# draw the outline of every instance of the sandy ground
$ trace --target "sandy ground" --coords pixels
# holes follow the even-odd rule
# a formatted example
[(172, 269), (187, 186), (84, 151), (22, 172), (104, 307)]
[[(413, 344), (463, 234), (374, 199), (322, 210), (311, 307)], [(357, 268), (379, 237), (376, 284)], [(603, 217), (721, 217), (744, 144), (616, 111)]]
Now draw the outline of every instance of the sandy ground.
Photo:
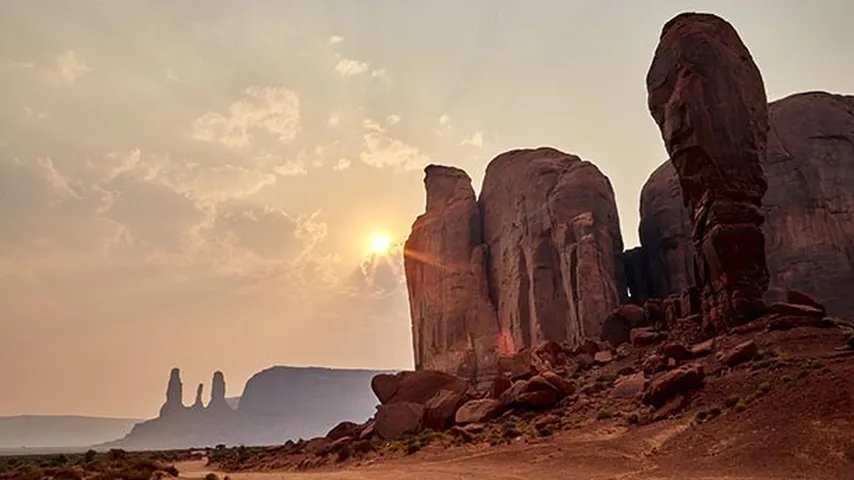
[[(453, 480), (476, 479), (517, 480), (529, 479), (630, 480), (773, 480), (796, 477), (764, 476), (733, 476), (731, 472), (725, 475), (691, 472), (681, 468), (679, 472), (664, 471), (649, 454), (663, 442), (684, 430), (685, 422), (663, 422), (652, 435), (636, 438), (618, 426), (603, 427), (581, 434), (561, 435), (531, 443), (521, 442), (509, 446), (486, 448), (482, 451), (424, 451), (415, 456), (368, 465), (339, 470), (315, 470), (308, 472), (243, 472), (226, 474), (233, 480), (266, 480), (283, 479), (306, 480)], [(183, 478), (200, 478), (211, 471), (202, 460), (177, 464)], [(214, 471), (222, 479), (226, 473)]]

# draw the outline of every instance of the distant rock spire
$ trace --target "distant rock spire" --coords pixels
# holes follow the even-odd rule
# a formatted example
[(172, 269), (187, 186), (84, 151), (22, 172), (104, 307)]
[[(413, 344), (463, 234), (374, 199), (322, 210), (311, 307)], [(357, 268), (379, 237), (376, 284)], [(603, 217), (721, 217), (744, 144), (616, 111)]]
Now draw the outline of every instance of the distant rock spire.
[(231, 410), (225, 399), (225, 393), (226, 389), (225, 385), (224, 376), (220, 370), (213, 373), (210, 402), (207, 407), (211, 411)]
[(184, 408), (182, 401), (183, 393), (183, 385), (180, 376), (180, 368), (173, 368), (170, 373), (170, 376), (166, 392), (166, 401), (161, 408), (160, 413), (161, 416), (168, 415), (183, 410)]
[(193, 409), (203, 409), (204, 407), (202, 400), (202, 398), (204, 387), (204, 383), (199, 383), (196, 391), (196, 395), (195, 400), (192, 406)]

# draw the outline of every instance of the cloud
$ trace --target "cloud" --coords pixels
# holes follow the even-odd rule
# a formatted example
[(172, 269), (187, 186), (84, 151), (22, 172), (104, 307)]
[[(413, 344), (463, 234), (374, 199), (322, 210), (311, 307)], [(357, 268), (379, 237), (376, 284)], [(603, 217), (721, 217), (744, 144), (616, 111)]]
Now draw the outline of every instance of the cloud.
[(378, 68), (371, 71), (371, 76), (375, 78), (382, 79), (387, 79), (388, 77), (387, 71), (383, 68)]
[(344, 158), (340, 158), (336, 164), (333, 168), (333, 170), (338, 171), (342, 171), (350, 167), (352, 162), (348, 159)]
[(211, 111), (195, 119), (191, 125), (191, 135), (195, 140), (219, 143), (231, 149), (241, 149), (253, 145), (254, 133), (261, 132), (274, 136), (282, 143), (287, 143), (293, 140), (300, 131), (300, 115), (299, 100), (296, 93), (282, 86), (270, 87), (253, 86), (246, 89), (243, 98), (231, 104), (225, 113)]
[(336, 72), (343, 77), (348, 77), (362, 74), (368, 70), (369, 66), (367, 62), (350, 59), (339, 56), (335, 68)]
[(400, 115), (395, 114), (391, 114), (386, 117), (386, 123), (391, 126), (396, 125), (400, 123), (401, 119)]
[(35, 63), (27, 61), (7, 61), (0, 63), (0, 69), (19, 70), (30, 70), (35, 68)]
[(437, 134), (441, 137), (446, 137), (450, 135), (453, 129), (451, 122), (451, 117), (447, 114), (443, 114), (438, 118), (437, 123), (438, 127), (437, 130)]
[(345, 40), (341, 37), (336, 35), (332, 35), (328, 40), (327, 44), (333, 45), (342, 43)]
[(177, 74), (173, 68), (168, 68), (165, 72), (165, 76), (168, 81), (174, 83), (176, 83), (180, 81), (180, 79)]
[(331, 114), (327, 120), (327, 124), (332, 127), (336, 127), (340, 124), (341, 120), (340, 116), (336, 114)]
[(365, 130), (363, 137), (363, 148), (360, 154), (360, 159), (363, 163), (375, 167), (393, 167), (403, 170), (416, 170), (422, 168), (430, 163), (430, 159), (416, 147), (408, 144), (399, 139), (391, 137), (381, 125), (371, 120), (366, 120), (363, 125)]
[(79, 78), (88, 73), (92, 72), (92, 70), (86, 63), (79, 59), (73, 50), (69, 50), (56, 56), (56, 60), (58, 71), (63, 78), (70, 83), (74, 82)]
[(470, 146), (481, 149), (483, 149), (485, 145), (484, 138), (484, 131), (477, 131), (470, 138), (462, 140), (461, 145)]
[(48, 117), (47, 113), (37, 110), (22, 101), (21, 104), (21, 110), (24, 122), (31, 122), (45, 119)]

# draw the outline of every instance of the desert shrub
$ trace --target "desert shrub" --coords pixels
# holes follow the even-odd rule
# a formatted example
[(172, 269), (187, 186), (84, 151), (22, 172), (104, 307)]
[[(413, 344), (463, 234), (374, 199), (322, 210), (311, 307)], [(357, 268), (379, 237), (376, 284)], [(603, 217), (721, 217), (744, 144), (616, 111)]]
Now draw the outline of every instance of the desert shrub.
[(604, 410), (600, 410), (597, 414), (596, 416), (597, 420), (604, 420), (612, 418), (614, 415), (612, 412)]
[(97, 454), (98, 453), (94, 450), (90, 449), (84, 454), (84, 459), (86, 463), (91, 463), (96, 458)]
[(743, 400), (739, 400), (735, 405), (735, 410), (739, 412), (744, 411), (747, 407), (747, 403)]
[(733, 395), (728, 397), (725, 401), (725, 406), (728, 408), (732, 408), (736, 406), (741, 400), (738, 396)]
[(204, 480), (219, 480), (219, 477), (214, 473), (209, 473), (205, 475)]

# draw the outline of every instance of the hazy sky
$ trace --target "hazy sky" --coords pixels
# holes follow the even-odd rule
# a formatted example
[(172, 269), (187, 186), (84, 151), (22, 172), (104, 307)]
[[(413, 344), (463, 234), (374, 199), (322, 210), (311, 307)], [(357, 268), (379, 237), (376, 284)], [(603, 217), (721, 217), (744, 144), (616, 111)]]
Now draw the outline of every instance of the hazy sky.
[(663, 23), (682, 10), (713, 11), (732, 21), (755, 56), (771, 99), (806, 90), (852, 91), (854, 79), (850, 1), (556, 1), (447, 0), (426, 2), (361, 0), (247, 1), (3, 0), (0, 4), (0, 414), (67, 413), (115, 416), (153, 416), (162, 402), (170, 367), (182, 367), (188, 404), (198, 381), (208, 382), (214, 369), (224, 370), (229, 395), (238, 395), (250, 374), (274, 364), (408, 369), (412, 364), (409, 317), (399, 254), (371, 259), (364, 253), (372, 235), (384, 232), (400, 242), (424, 204), (422, 168), (431, 161), (466, 168), (478, 188), (487, 162), (505, 149), (551, 145), (597, 163), (615, 187), (626, 246), (636, 245), (638, 191), (650, 173), (665, 157), (658, 131), (647, 110), (644, 79)]

